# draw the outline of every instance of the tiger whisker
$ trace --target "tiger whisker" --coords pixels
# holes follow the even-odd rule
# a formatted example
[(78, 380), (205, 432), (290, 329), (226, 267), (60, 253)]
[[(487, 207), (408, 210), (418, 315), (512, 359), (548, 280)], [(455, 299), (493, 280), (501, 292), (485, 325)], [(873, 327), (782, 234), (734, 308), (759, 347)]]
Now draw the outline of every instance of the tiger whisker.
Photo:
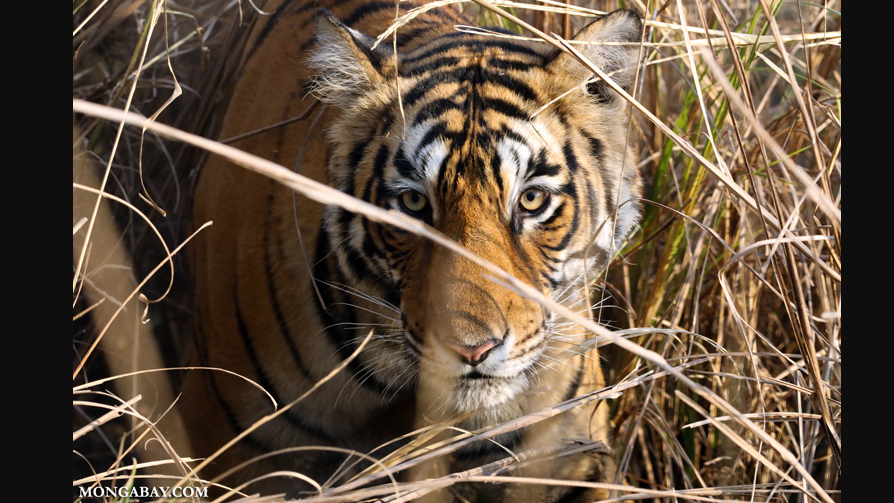
[(351, 295), (355, 296), (392, 310), (397, 313), (402, 312), (399, 308), (391, 303), (380, 297), (374, 296), (358, 289), (345, 284), (327, 281), (318, 279), (317, 282)]
[(395, 323), (401, 321), (397, 318), (391, 317), (378, 312), (371, 309), (367, 308), (351, 303), (344, 302), (342, 303), (336, 303), (332, 304), (333, 306), (338, 305), (350, 307), (362, 311), (372, 314), (381, 318), (389, 320)]

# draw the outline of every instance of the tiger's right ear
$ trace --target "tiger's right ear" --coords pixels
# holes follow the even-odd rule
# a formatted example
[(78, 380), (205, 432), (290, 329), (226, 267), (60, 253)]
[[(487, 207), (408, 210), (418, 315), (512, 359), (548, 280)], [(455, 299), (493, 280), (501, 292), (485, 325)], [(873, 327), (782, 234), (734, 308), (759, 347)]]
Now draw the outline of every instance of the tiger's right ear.
[(357, 100), (380, 85), (387, 83), (386, 70), (393, 67), (393, 53), (386, 43), (373, 48), (375, 40), (343, 24), (328, 11), (322, 8), (317, 12), (315, 32), (316, 46), (309, 60), (314, 76), (312, 87), (312, 92), (324, 102), (331, 103), (343, 108), (357, 105)]

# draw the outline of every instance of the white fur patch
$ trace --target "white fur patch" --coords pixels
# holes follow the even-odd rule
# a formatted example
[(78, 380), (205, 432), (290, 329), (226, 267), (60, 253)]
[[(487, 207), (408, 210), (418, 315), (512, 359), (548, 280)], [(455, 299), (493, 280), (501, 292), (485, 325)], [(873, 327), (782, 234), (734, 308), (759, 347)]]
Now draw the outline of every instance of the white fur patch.
[(413, 127), (407, 132), (406, 141), (403, 147), (404, 151), (408, 153), (414, 153), (414, 157), (410, 159), (411, 163), (419, 169), (423, 177), (432, 187), (436, 184), (439, 174), (440, 167), (444, 159), (449, 155), (449, 151), (447, 143), (442, 139), (438, 138), (428, 144), (420, 151), (418, 147), (420, 143), (433, 126), (427, 122)]
[(511, 218), (511, 214), (515, 203), (521, 195), (521, 188), (532, 154), (530, 147), (526, 144), (518, 142), (510, 138), (502, 138), (498, 146), (497, 152), (501, 160), (501, 175), (503, 179), (510, 181), (508, 196), (509, 205), (504, 209), (506, 218)]
[[(514, 132), (527, 141), (521, 142), (509, 137), (503, 137), (496, 148), (501, 161), (501, 177), (509, 182), (507, 205), (504, 209), (504, 214), (507, 219), (511, 218), (518, 200), (523, 192), (530, 188), (541, 188), (551, 192), (557, 192), (565, 181), (557, 177), (543, 176), (528, 178), (529, 170), (536, 151), (543, 147), (547, 147), (544, 139), (553, 137), (549, 133), (545, 136), (538, 131), (536, 124), (526, 123), (521, 127), (513, 128)], [(527, 218), (523, 224), (523, 231), (527, 231), (540, 222), (548, 218), (558, 206), (558, 200), (554, 197), (549, 206), (535, 218)]]
[[(316, 75), (312, 83), (312, 93), (321, 100), (341, 106), (345, 106), (360, 89), (370, 84), (369, 76), (367, 70), (347, 45), (345, 40), (332, 30), (336, 30), (323, 21), (316, 33), (317, 40), (316, 49), (307, 62), (315, 70)], [(358, 32), (350, 28), (345, 28), (356, 36), (361, 36)]]

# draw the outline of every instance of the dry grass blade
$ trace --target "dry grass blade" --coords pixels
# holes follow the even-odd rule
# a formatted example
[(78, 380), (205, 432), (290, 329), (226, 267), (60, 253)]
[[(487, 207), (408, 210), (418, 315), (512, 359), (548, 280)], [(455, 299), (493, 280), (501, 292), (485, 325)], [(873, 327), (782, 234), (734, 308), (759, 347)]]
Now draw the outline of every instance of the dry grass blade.
[[(77, 479), (73, 481), (73, 486), (79, 486), (89, 484), (97, 481), (98, 480), (114, 478), (120, 473), (126, 471), (130, 471), (134, 469), (142, 469), (156, 467), (171, 464), (175, 462), (171, 460), (161, 460), (152, 462), (138, 463), (132, 466), (124, 467), (120, 467), (97, 474), (94, 476), (81, 479)], [(195, 459), (187, 458), (182, 458), (181, 461), (188, 463), (195, 462)]]
[[(140, 290), (158, 270), (167, 264), (171, 264), (172, 257), (179, 252), (186, 243), (211, 223), (208, 222), (197, 230), (186, 240), (178, 246), (173, 251), (167, 251), (166, 245), (167, 257), (153, 269), (131, 293), (128, 297), (121, 302), (117, 310), (110, 318), (99, 334), (76, 367), (73, 373), (73, 380), (76, 379), (81, 370), (102, 339), (103, 335), (124, 307), (131, 299), (140, 294)], [(129, 205), (129, 203), (109, 194), (96, 189), (74, 183), (73, 187), (77, 189), (95, 193), (99, 195), (101, 200), (104, 197)], [(131, 208), (138, 214), (146, 218), (135, 208)], [(145, 300), (145, 296), (141, 296), (141, 300)], [(172, 277), (171, 281), (173, 281), (173, 272)]]
[[(305, 451), (325, 451), (344, 454), (349, 458), (354, 457), (370, 462), (374, 468), (378, 470), (381, 475), (390, 478), (390, 483), (385, 486), (380, 486), (379, 494), (400, 493), (399, 484), (390, 468), (383, 463), (383, 461), (372, 456), (355, 451), (336, 447), (324, 446), (301, 446), (272, 451), (246, 461), (230, 469), (216, 477), (216, 480), (223, 480), (232, 474), (236, 473), (249, 466), (265, 458), (276, 456), (287, 453), (292, 453)], [(318, 492), (329, 491), (324, 485), (319, 485), (315, 480), (312, 485), (318, 489)], [(224, 500), (227, 494), (221, 496), (218, 500)], [(317, 496), (310, 499), (321, 498), (327, 498), (323, 496)], [(337, 496), (343, 500), (345, 496)], [(228, 494), (238, 491), (228, 491)]]
[(209, 370), (222, 372), (244, 380), (266, 395), (270, 400), (274, 408), (279, 407), (273, 396), (257, 383), (237, 373), (224, 369), (212, 367), (177, 367), (175, 368), (150, 369), (112, 376), (92, 381), (73, 387), (73, 391), (76, 392), (94, 388), (108, 382), (133, 376), (156, 372), (168, 372), (182, 370)]
[(244, 430), (216, 452), (208, 457), (195, 467), (178, 482), (174, 487), (178, 487), (186, 483), (200, 472), (202, 469), (213, 461), (223, 452), (258, 428), (285, 413), (292, 407), (303, 400), (309, 395), (313, 393), (349, 365), (353, 359), (357, 357), (369, 341), (374, 332), (370, 331), (366, 337), (349, 357), (344, 360), (326, 376), (321, 379), (312, 387), (293, 401), (272, 413), (260, 419)]
[[(76, 440), (97, 427), (109, 421), (117, 418), (123, 415), (128, 408), (142, 399), (139, 395), (115, 407), (111, 407), (109, 411), (89, 424), (73, 433), (73, 441)], [(78, 405), (94, 405), (93, 403), (87, 402), (79, 402)]]
[[(760, 413), (746, 414), (747, 417), (763, 421), (790, 421), (802, 419), (817, 420), (823, 417), (817, 414), (794, 413), (780, 412), (769, 412), (767, 413)], [(730, 416), (721, 416), (688, 424), (683, 426), (685, 428), (693, 428), (713, 423), (712, 420), (720, 422), (730, 420)]]

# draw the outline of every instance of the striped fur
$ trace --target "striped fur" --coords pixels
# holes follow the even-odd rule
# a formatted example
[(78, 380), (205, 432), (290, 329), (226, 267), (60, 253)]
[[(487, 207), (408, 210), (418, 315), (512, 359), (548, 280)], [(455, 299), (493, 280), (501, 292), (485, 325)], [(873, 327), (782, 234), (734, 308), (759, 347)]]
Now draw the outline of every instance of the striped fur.
[[(395, 19), (395, 1), (300, 2), (287, 0), (263, 7), (275, 13), (253, 26), (221, 133), (225, 139), (299, 115), (311, 104), (308, 92), (325, 103), (307, 119), (240, 140), (236, 145), (381, 207), (410, 214), (551, 297), (582, 312), (588, 308), (584, 285), (638, 221), (640, 180), (626, 149), (627, 115), (625, 104), (574, 60), (545, 44), (456, 32), (454, 25), (469, 24), (452, 5), (426, 12), (398, 30), (396, 38), (374, 48), (372, 40)], [(276, 419), (254, 431), (214, 463), (215, 472), (264, 453), (295, 446), (333, 446), (381, 456), (380, 445), (417, 427), (463, 418), (456, 426), (474, 431), (528, 414), (604, 386), (596, 353), (577, 346), (587, 335), (567, 328), (537, 304), (490, 281), (482, 268), (416, 235), (372, 221), (337, 207), (321, 207), (259, 176), (212, 157), (203, 168), (194, 196), (194, 222), (215, 222), (195, 243), (191, 259), (197, 298), (198, 364), (232, 370), (261, 384), (283, 406), (304, 393), (352, 354), (371, 330), (369, 346), (339, 374)], [(274, 409), (266, 397), (243, 381), (214, 371), (189, 374), (183, 399), (198, 455), (206, 455)], [(560, 445), (566, 437), (608, 441), (606, 407), (581, 407), (496, 439), (515, 452)], [(346, 455), (320, 450), (276, 455), (238, 472), (237, 479), (276, 470), (296, 470), (323, 483), (342, 466)], [(524, 468), (521, 475), (599, 481), (611, 474), (611, 461), (580, 454)], [(578, 41), (639, 42), (641, 23), (630, 11), (617, 11), (581, 31)], [(581, 50), (622, 84), (630, 84), (636, 61), (635, 45), (586, 45)], [(599, 494), (510, 483), (502, 492), (506, 501), (570, 501)], [(455, 468), (469, 467), (506, 456), (504, 450), (484, 441), (454, 453)], [(291, 479), (278, 477), (252, 487), (295, 494), (302, 486)], [(408, 476), (418, 478), (445, 474), (445, 461), (423, 465)], [(414, 6), (401, 1), (401, 14)], [(431, 499), (448, 499), (446, 490)]]

